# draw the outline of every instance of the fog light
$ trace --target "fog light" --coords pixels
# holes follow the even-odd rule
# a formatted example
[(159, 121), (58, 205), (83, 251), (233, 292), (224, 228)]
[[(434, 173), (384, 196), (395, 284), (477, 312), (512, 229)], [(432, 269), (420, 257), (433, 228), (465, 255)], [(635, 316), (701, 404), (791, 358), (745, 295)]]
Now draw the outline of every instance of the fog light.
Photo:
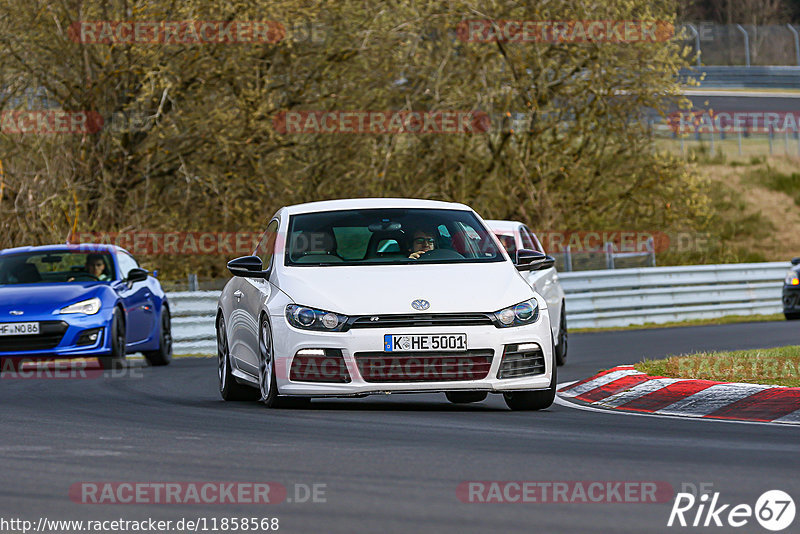
[(97, 328), (95, 329), (87, 330), (81, 333), (75, 345), (83, 346), (84, 345), (93, 345), (97, 343), (101, 338), (102, 334), (102, 328)]

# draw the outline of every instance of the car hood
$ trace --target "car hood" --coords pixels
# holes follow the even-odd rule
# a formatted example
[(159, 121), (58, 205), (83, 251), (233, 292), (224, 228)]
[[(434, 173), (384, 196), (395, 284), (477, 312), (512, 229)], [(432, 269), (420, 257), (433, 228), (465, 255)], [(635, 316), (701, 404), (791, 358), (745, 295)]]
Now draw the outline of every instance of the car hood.
[[(75, 282), (73, 283), (43, 284), (27, 284), (0, 286), (0, 320), (7, 320), (11, 318), (18, 321), (24, 320), (26, 316), (49, 314), (70, 304), (98, 296), (104, 284), (95, 282)], [(13, 310), (25, 312), (20, 316), (14, 316), (9, 313)]]
[[(492, 312), (534, 297), (534, 292), (509, 262), (479, 264), (449, 264), (293, 267), (282, 270), (276, 280), (280, 288), (296, 303), (348, 315), (421, 313), (410, 306), (413, 300), (425, 299), (431, 304), (425, 313)], [(545, 308), (544, 299), (539, 299), (539, 306)]]

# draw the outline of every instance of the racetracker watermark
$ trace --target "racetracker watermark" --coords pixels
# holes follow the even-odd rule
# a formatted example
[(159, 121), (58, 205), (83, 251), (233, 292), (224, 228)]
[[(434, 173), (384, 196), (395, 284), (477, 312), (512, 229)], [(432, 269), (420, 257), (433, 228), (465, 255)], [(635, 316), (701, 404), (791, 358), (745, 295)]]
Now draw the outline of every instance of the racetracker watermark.
[(662, 42), (670, 40), (675, 34), (673, 23), (663, 21), (581, 20), (543, 21), (535, 20), (467, 20), (460, 22), (456, 29), (460, 41), (485, 43), (494, 42), (527, 43), (605, 43)]
[(457, 499), (465, 503), (538, 503), (545, 504), (568, 503), (583, 503), (608, 504), (627, 503), (648, 504), (669, 502), (674, 494), (673, 488), (668, 482), (660, 481), (466, 481), (459, 484), (456, 490)]
[(3, 111), (0, 115), (0, 132), (7, 134), (92, 134), (97, 132), (102, 128), (104, 121), (98, 112), (88, 111), (41, 110), (27, 111), (19, 110), (17, 111)]
[(262, 234), (254, 232), (163, 232), (135, 231), (133, 232), (80, 232), (72, 234), (69, 239), (69, 243), (76, 243), (73, 247), (77, 250), (94, 251), (99, 249), (98, 245), (115, 245), (125, 249), (135, 255), (249, 255), (256, 247)]
[(143, 378), (143, 367), (132, 365), (105, 370), (96, 359), (36, 359), (21, 357), (3, 357), (0, 366), (0, 379), (7, 380), (66, 380), (109, 378)]
[(275, 482), (224, 482), (216, 481), (170, 482), (100, 481), (102, 482), (80, 482), (71, 485), (69, 489), (70, 500), (80, 504), (113, 504), (146, 505), (159, 504), (169, 505), (182, 504), (200, 504), (204, 505), (227, 504), (252, 504), (259, 505), (284, 503), (326, 503), (327, 483), (296, 483), (290, 486), (291, 492), (285, 485)]
[(280, 134), (454, 134), (485, 133), (490, 130), (490, 119), (487, 113), (475, 111), (340, 111), (281, 111), (273, 121), (273, 127)]
[(78, 21), (71, 24), (68, 31), (69, 38), (75, 42), (85, 44), (178, 44), (182, 45), (201, 44), (227, 44), (242, 43), (257, 44), (266, 43), (273, 44), (283, 40), (287, 33), (284, 25), (276, 21)]
[(696, 110), (673, 112), (668, 116), (667, 123), (674, 132), (679, 134), (694, 133), (721, 133), (725, 134), (746, 133), (795, 133), (800, 132), (800, 112), (750, 111), (729, 111)]

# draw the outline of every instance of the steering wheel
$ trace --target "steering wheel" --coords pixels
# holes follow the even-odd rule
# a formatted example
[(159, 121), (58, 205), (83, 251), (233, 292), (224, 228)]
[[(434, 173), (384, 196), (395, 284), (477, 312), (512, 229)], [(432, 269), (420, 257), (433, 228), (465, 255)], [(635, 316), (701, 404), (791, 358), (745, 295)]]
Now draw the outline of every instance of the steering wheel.
[(72, 274), (70, 278), (74, 281), (79, 281), (79, 279), (87, 279), (91, 281), (99, 281), (99, 277), (98, 277), (86, 272), (77, 272)]
[(420, 255), (419, 260), (427, 260), (460, 259), (464, 259), (464, 256), (452, 250), (448, 249), (432, 249)]

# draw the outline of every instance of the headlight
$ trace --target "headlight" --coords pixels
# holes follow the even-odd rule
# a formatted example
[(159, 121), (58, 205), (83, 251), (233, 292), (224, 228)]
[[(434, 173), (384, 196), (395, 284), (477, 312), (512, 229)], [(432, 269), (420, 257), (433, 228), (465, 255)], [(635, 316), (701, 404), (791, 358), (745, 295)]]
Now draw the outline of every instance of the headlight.
[(785, 280), (786, 285), (796, 286), (800, 285), (799, 273), (791, 269), (787, 274)]
[(340, 314), (293, 304), (286, 306), (286, 317), (289, 324), (297, 328), (310, 330), (325, 331), (343, 331), (347, 326), (348, 317)]
[(507, 327), (520, 326), (535, 323), (539, 316), (538, 302), (534, 298), (509, 307), (494, 313), (495, 321), (495, 326), (502, 328)]
[(76, 303), (61, 309), (59, 313), (64, 314), (80, 313), (88, 315), (93, 315), (99, 312), (102, 304), (100, 298), (94, 298)]

